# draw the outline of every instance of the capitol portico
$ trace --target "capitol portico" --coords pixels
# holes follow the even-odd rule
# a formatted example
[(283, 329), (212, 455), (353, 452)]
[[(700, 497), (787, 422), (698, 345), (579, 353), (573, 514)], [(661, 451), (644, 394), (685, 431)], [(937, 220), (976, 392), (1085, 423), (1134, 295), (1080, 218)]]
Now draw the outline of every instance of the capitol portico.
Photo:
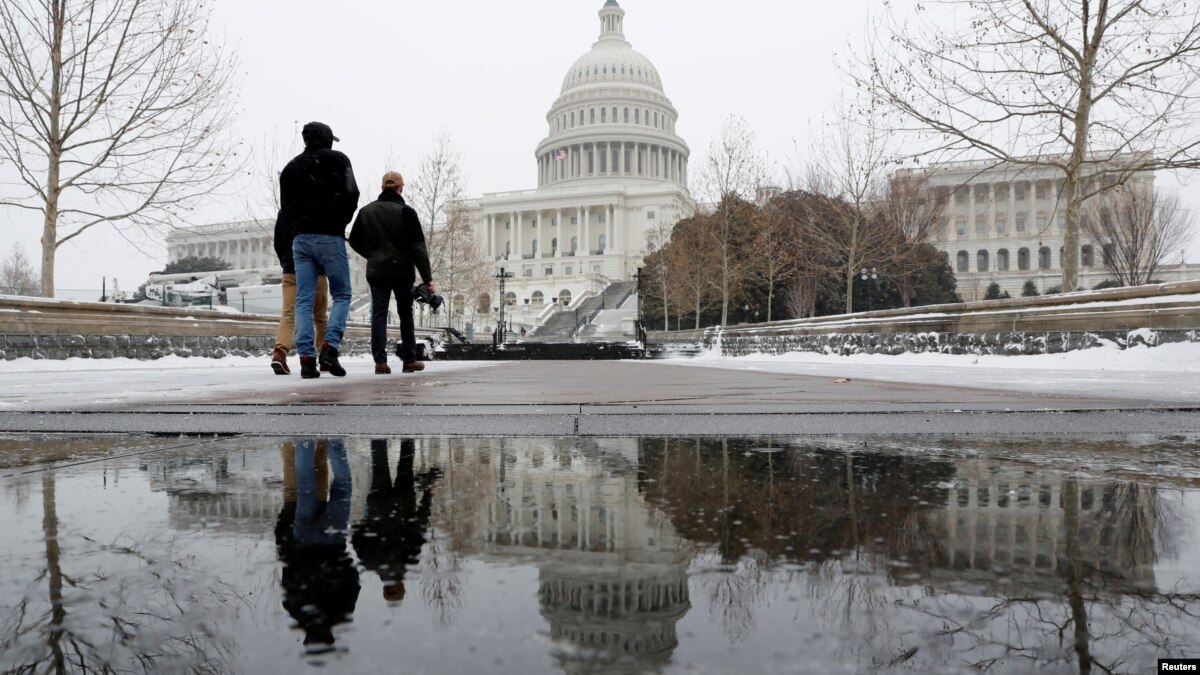
[[(648, 232), (661, 228), (668, 231), (677, 221), (693, 214), (696, 207), (687, 189), (689, 147), (675, 132), (678, 113), (664, 93), (658, 70), (624, 38), (624, 10), (613, 0), (608, 0), (599, 12), (601, 31), (598, 41), (568, 69), (559, 96), (546, 115), (548, 134), (536, 147), (537, 189), (487, 194), (472, 204), (479, 242), (494, 270), (512, 273), (504, 301), (516, 325), (536, 326), (560, 309), (577, 306), (612, 282), (631, 280), (642, 262)], [(483, 324), (501, 300), (490, 293), (474, 299)]]

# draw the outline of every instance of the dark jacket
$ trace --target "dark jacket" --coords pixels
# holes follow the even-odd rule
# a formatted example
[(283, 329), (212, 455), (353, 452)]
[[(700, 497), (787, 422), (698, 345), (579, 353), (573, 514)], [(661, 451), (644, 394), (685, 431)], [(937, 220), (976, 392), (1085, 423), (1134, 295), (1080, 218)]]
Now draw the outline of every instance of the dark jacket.
[(350, 246), (368, 261), (366, 274), (368, 278), (394, 278), (411, 281), (415, 280), (414, 268), (419, 271), (423, 282), (432, 282), (431, 268), (425, 239), (416, 211), (407, 205), (402, 196), (392, 190), (384, 190), (378, 200), (364, 207), (359, 211), (349, 238)]
[(285, 273), (294, 273), (294, 263), (292, 259), (292, 240), (296, 234), (320, 234), (344, 237), (345, 229), (352, 219), (360, 195), (349, 159), (343, 153), (333, 150), (331, 138), (319, 138), (306, 145), (305, 151), (290, 161), (280, 174), (280, 210), (277, 217), (275, 233), (275, 249)]

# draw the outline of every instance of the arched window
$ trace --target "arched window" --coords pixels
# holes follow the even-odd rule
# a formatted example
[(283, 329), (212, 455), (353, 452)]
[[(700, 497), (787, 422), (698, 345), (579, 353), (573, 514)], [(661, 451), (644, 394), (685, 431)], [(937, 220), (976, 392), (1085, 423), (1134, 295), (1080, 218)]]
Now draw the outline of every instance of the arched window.
[(658, 113), (654, 111), (653, 116), (653, 124), (656, 128), (659, 126), (659, 122)]
[(969, 272), (969, 253), (965, 251), (958, 251), (956, 258), (956, 272)]
[(1017, 268), (1022, 271), (1029, 270), (1030, 266), (1030, 252), (1028, 248), (1020, 248), (1017, 257)]
[(560, 291), (558, 298), (559, 298), (559, 304), (563, 306), (568, 306), (571, 302), (572, 298), (572, 294), (569, 290), (563, 289), (565, 290)]
[(575, 123), (575, 113), (571, 111), (570, 116), (570, 127), (574, 129)]
[(979, 250), (977, 253), (977, 271), (981, 272), (985, 272), (989, 270), (989, 254), (987, 250)]
[(492, 301), (488, 293), (482, 293), (477, 299), (477, 305), (476, 309), (479, 314), (490, 314), (492, 308), (491, 305)]
[(1008, 271), (1010, 266), (1009, 255), (1009, 251), (1006, 249), (1001, 249), (997, 251), (996, 262), (996, 269), (999, 271)]
[(1089, 268), (1094, 266), (1094, 251), (1092, 245), (1088, 244), (1089, 245), (1083, 245), (1081, 249), (1081, 266)]
[(570, 242), (570, 251), (573, 255), (577, 250), (578, 243), (577, 241), (577, 237), (572, 236)]
[(531, 296), (530, 302), (531, 306), (537, 308), (541, 308), (544, 304), (544, 294), (540, 291), (534, 291)]
[(602, 107), (601, 112), (601, 123), (606, 123), (607, 121), (607, 109)]
[(615, 107), (613, 107), (611, 113), (611, 118), (613, 123), (618, 123), (618, 109)]
[(1041, 247), (1039, 250), (1039, 258), (1038, 263), (1039, 269), (1044, 270), (1050, 269), (1052, 264), (1051, 255), (1051, 251), (1049, 247)]
[(642, 112), (638, 109), (635, 109), (634, 114), (634, 123), (636, 124), (640, 124), (640, 112)]
[(590, 109), (589, 118), (589, 124), (596, 124), (596, 112), (594, 108)]
[(598, 241), (599, 249), (603, 254), (606, 249), (606, 235), (601, 234)]
[(625, 107), (624, 112), (624, 123), (629, 123), (629, 109)]
[(516, 305), (517, 298), (515, 292), (509, 292), (505, 293), (505, 304), (510, 307)]

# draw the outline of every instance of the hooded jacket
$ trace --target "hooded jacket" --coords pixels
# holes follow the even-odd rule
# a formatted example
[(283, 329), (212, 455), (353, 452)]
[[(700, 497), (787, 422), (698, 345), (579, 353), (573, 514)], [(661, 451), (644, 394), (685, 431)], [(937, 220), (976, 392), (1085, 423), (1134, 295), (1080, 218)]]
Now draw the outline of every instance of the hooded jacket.
[(277, 218), (275, 232), (275, 249), (285, 273), (295, 273), (291, 250), (292, 240), (296, 234), (319, 234), (344, 237), (346, 227), (353, 217), (360, 195), (349, 158), (341, 152), (332, 149), (332, 134), (319, 133), (306, 139), (305, 151), (290, 161), (280, 174), (280, 208)]
[(414, 267), (419, 273), (426, 284), (432, 281), (431, 268), (425, 239), (416, 211), (406, 204), (402, 196), (393, 190), (384, 190), (376, 201), (364, 207), (359, 211), (349, 238), (350, 246), (360, 255), (367, 259), (367, 270), (365, 275), (369, 278), (394, 278), (411, 282), (415, 280)]

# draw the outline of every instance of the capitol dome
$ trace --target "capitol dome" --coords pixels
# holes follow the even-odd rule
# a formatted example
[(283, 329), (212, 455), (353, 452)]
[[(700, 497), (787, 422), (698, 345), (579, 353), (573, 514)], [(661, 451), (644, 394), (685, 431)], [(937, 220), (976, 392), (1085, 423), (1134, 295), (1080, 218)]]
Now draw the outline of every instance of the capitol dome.
[(560, 93), (547, 115), (548, 135), (537, 147), (539, 187), (580, 180), (608, 179), (614, 176), (671, 182), (686, 186), (687, 160), (690, 152), (686, 143), (674, 133), (678, 112), (665, 94), (658, 70), (648, 58), (634, 49), (625, 37), (623, 24), (625, 12), (615, 0), (608, 0), (599, 12), (601, 34), (589, 51), (575, 61), (564, 76)]

